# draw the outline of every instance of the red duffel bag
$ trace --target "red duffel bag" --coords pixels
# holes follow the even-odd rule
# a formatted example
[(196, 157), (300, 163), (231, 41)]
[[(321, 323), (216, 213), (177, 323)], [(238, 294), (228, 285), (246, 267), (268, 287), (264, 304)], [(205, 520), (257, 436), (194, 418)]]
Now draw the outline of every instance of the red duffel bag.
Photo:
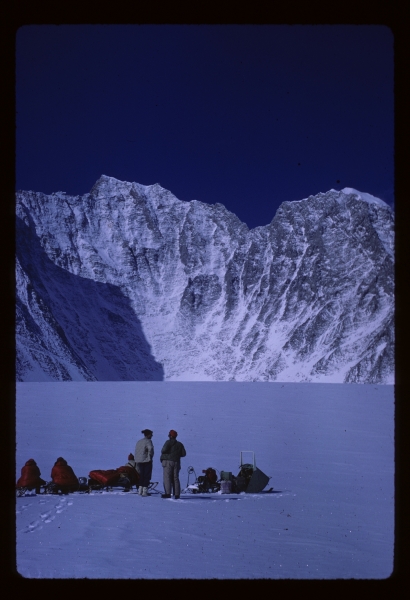
[(120, 477), (119, 471), (115, 469), (111, 469), (109, 470), (94, 470), (89, 473), (89, 478), (90, 478), (105, 486), (112, 485), (117, 482)]

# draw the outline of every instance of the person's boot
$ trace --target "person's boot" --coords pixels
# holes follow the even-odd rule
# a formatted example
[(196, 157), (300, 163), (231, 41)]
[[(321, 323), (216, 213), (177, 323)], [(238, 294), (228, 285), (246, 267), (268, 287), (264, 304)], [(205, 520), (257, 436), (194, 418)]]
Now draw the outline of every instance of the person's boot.
[(148, 496), (148, 492), (147, 487), (143, 487), (142, 490), (142, 496)]
[(161, 498), (171, 498), (171, 494), (170, 494), (165, 493), (161, 495)]
[(141, 486), (139, 486), (138, 490), (138, 494), (141, 495), (143, 494), (143, 487)]

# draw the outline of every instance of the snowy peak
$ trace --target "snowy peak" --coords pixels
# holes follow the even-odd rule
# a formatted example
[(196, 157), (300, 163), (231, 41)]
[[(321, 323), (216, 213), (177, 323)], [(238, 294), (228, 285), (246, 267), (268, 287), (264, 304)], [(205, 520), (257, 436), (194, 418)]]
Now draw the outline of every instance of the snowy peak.
[(124, 193), (128, 194), (132, 184), (130, 183), (121, 181), (114, 178), (102, 175), (97, 181), (92, 188), (90, 192), (91, 196), (98, 197), (103, 197), (106, 195), (111, 195)]
[(221, 204), (209, 205), (196, 200), (182, 201), (158, 184), (145, 186), (102, 176), (87, 195), (74, 197), (23, 192), (17, 193), (17, 263), (18, 267), (17, 340), (17, 370), (20, 381), (36, 378), (64, 379), (119, 380), (129, 379), (369, 382), (393, 383), (394, 343), (393, 213), (385, 203), (368, 200), (367, 195), (348, 188), (339, 192), (333, 190), (299, 201), (283, 203), (269, 225), (251, 230)]
[(341, 190), (342, 193), (346, 195), (353, 195), (357, 198), (370, 204), (377, 205), (381, 207), (390, 209), (389, 205), (382, 200), (370, 194), (361, 192), (354, 189), (346, 187)]
[[(331, 198), (344, 203), (348, 198), (353, 196), (357, 200), (363, 201), (386, 209), (392, 211), (391, 207), (385, 202), (379, 198), (367, 193), (361, 192), (353, 188), (346, 187), (339, 191), (332, 188), (327, 192), (320, 193), (315, 197)], [(311, 200), (315, 196), (309, 196), (311, 197), (296, 201), (290, 202), (293, 204), (300, 202), (307, 202)]]

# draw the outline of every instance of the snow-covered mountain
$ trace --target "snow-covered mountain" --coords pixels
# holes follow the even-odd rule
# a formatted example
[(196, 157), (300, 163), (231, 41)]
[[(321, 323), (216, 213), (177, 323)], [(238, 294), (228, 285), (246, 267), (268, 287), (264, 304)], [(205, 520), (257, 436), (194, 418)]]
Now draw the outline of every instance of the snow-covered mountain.
[(227, 380), (362, 382), (394, 383), (394, 216), (390, 207), (381, 200), (350, 188), (329, 191), (303, 200), (283, 203), (269, 225), (251, 230), (221, 204), (209, 205), (195, 200), (183, 202), (157, 184), (146, 186), (102, 176), (87, 195), (70, 197), (61, 192), (50, 195), (24, 191), (17, 193), (17, 332), (17, 379), (21, 381), (58, 380)]

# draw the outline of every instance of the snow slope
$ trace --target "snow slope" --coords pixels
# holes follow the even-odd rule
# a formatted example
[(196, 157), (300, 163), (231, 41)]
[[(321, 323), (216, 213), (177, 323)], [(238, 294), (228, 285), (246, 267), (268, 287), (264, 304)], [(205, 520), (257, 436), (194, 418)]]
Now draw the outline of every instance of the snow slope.
[(184, 488), (188, 480), (187, 467), (192, 465), (198, 475), (209, 466), (237, 474), (240, 450), (254, 450), (258, 467), (271, 478), (272, 493), (229, 495), (182, 495), (181, 500), (162, 500), (158, 494), (145, 499), (133, 493), (72, 494), (68, 496), (28, 496), (16, 499), (17, 571), (26, 578), (236, 579), (249, 578), (331, 579), (342, 578), (371, 579), (388, 578), (393, 568), (394, 518), (394, 409), (393, 386), (280, 383), (198, 382), (34, 382), (17, 384), (16, 435), (16, 480), (25, 461), (35, 458), (46, 480), (58, 455), (65, 457), (78, 476), (88, 476), (89, 470), (115, 468), (125, 463), (144, 427), (152, 428), (155, 450), (153, 478), (162, 490), (162, 468), (159, 461), (160, 450), (170, 428), (176, 429), (188, 453), (182, 461), (181, 483)]

